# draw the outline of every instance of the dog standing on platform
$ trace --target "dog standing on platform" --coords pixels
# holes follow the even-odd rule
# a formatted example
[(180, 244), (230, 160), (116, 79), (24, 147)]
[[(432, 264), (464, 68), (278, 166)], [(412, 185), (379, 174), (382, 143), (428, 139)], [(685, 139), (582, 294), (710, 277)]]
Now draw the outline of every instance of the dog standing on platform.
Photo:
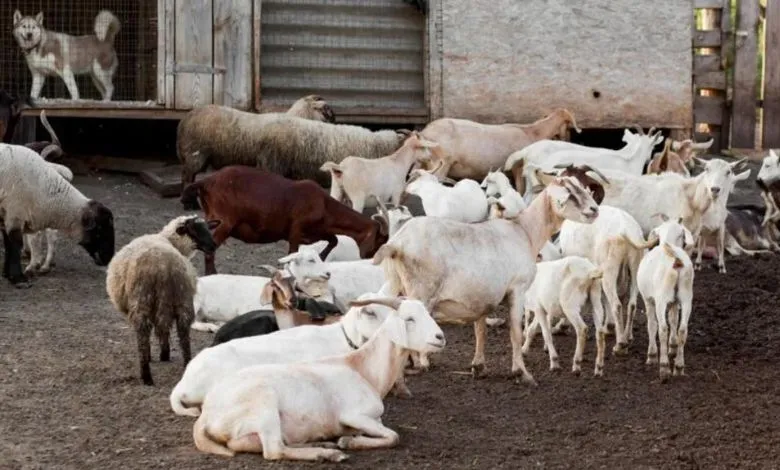
[(71, 99), (79, 99), (79, 92), (74, 75), (89, 74), (95, 86), (102, 96), (103, 101), (110, 101), (114, 90), (113, 77), (118, 66), (118, 61), (113, 41), (120, 29), (120, 23), (116, 16), (107, 10), (100, 11), (95, 18), (94, 35), (73, 36), (68, 34), (46, 30), (43, 26), (43, 13), (39, 12), (36, 16), (23, 16), (20, 11), (16, 10), (13, 17), (13, 35), (23, 51), (33, 79), (30, 97), (36, 100), (39, 96), (46, 76), (58, 76), (62, 78), (70, 94)]

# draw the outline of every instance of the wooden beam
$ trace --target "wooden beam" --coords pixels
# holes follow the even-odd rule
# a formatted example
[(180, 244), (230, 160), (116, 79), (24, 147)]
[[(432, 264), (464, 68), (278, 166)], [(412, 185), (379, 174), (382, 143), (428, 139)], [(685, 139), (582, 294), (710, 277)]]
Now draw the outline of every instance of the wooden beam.
[(705, 89), (726, 90), (726, 75), (725, 71), (714, 71), (710, 72), (706, 72), (697, 74), (694, 74), (694, 83), (696, 88)]
[(757, 44), (758, 2), (754, 0), (738, 1), (739, 12), (736, 39), (733, 102), (731, 146), (750, 148), (755, 147), (756, 107), (755, 103), (757, 97), (756, 88)]
[(699, 55), (698, 54), (694, 56), (693, 74), (696, 75), (708, 72), (713, 72), (721, 70), (721, 58), (719, 54)]
[(763, 148), (780, 148), (780, 4), (776, 1), (768, 1), (766, 10), (764, 63), (765, 67), (763, 107)]
[(710, 31), (695, 30), (693, 36), (693, 48), (708, 47), (720, 47), (721, 43), (721, 30), (708, 30)]
[(703, 123), (715, 125), (721, 125), (723, 120), (723, 110), (725, 102), (725, 98), (721, 96), (694, 96), (694, 119), (695, 123)]
[(693, 8), (697, 9), (699, 8), (714, 9), (718, 9), (722, 8), (722, 0), (693, 0)]
[(165, 104), (165, 84), (166, 74), (165, 70), (166, 64), (166, 33), (165, 29), (166, 25), (166, 19), (165, 0), (157, 0), (157, 71), (157, 103), (161, 105)]
[(175, 28), (175, 11), (176, 9), (175, 0), (164, 0), (165, 4), (165, 23), (164, 27), (165, 37), (165, 67), (161, 72), (165, 74), (165, 98), (164, 100), (166, 108), (175, 108), (175, 76), (167, 70), (172, 70), (175, 58), (175, 43), (176, 39)]
[(253, 43), (252, 54), (253, 76), (253, 101), (255, 110), (259, 110), (262, 106), (260, 61), (261, 57), (261, 14), (262, 0), (253, 0), (252, 16), (253, 22)]

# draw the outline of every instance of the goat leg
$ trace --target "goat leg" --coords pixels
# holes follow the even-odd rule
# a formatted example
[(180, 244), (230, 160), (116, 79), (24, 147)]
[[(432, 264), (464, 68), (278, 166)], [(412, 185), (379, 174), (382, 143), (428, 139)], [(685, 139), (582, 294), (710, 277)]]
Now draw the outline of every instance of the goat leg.
[(337, 237), (333, 234), (327, 234), (323, 239), (327, 241), (327, 245), (320, 254), (320, 258), (324, 261), (330, 253), (336, 246), (338, 242)]
[(222, 221), (213, 232), (212, 237), (216, 246), (214, 252), (208, 254), (204, 253), (205, 267), (205, 274), (207, 275), (216, 274), (215, 261), (215, 254), (218, 247), (227, 240), (232, 230), (232, 225)]
[[(23, 272), (21, 262), (21, 254), (23, 243), (23, 236), (20, 229), (16, 228), (4, 233), (4, 240), (6, 243), (6, 250), (5, 254), (7, 266), (6, 269), (8, 278), (11, 283), (20, 288), (29, 287), (28, 278)], [(5, 239), (7, 236), (7, 242)]]

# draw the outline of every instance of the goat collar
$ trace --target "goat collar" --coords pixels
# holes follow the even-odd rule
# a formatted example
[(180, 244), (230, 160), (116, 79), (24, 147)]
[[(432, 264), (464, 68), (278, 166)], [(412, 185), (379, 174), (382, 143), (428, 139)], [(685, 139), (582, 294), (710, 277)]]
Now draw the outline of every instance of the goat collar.
[(343, 323), (340, 323), (340, 327), (343, 334), (348, 344), (352, 349), (357, 350), (359, 347), (351, 340), (346, 331), (343, 325)]

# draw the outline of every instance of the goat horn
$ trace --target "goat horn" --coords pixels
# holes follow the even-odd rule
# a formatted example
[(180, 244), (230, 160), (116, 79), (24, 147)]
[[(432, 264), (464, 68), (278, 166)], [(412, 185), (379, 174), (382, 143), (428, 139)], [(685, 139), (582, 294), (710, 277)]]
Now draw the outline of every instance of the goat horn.
[(597, 175), (603, 180), (603, 182), (609, 185), (610, 183), (607, 177), (596, 168), (594, 168), (589, 165), (583, 165), (582, 164), (581, 169), (587, 172), (587, 171), (591, 171), (595, 173)]
[(446, 176), (444, 176), (441, 181), (443, 182), (441, 183), (448, 183), (453, 185), (453, 186), (458, 183), (454, 180)]
[(61, 157), (64, 153), (60, 146), (54, 144), (50, 144), (45, 147), (41, 152), (41, 156), (44, 160), (48, 160), (49, 156), (53, 156), (55, 159)]
[(654, 125), (653, 127), (651, 127), (647, 134), (647, 135), (651, 135), (655, 132), (656, 128)]
[(433, 170), (429, 171), (429, 173), (434, 174), (444, 165), (444, 161), (440, 159), (437, 165)]
[(641, 135), (645, 135), (644, 131), (640, 126), (635, 124), (631, 127), (638, 131), (636, 132)]
[(400, 308), (401, 303), (403, 299), (396, 297), (395, 298), (389, 297), (383, 297), (379, 298), (372, 298), (360, 300), (353, 300), (348, 304), (352, 307), (357, 307), (366, 306), (372, 304), (377, 304), (381, 305), (397, 310)]
[(732, 163), (730, 163), (731, 168), (735, 168), (745, 161), (747, 161), (747, 157), (744, 157)]
[(264, 264), (259, 267), (263, 269), (264, 269), (273, 275), (280, 271), (279, 270), (279, 269), (271, 265), (265, 264)]
[(560, 168), (565, 169), (570, 167), (574, 165), (571, 163), (560, 163), (555, 165), (554, 164), (554, 168)]

